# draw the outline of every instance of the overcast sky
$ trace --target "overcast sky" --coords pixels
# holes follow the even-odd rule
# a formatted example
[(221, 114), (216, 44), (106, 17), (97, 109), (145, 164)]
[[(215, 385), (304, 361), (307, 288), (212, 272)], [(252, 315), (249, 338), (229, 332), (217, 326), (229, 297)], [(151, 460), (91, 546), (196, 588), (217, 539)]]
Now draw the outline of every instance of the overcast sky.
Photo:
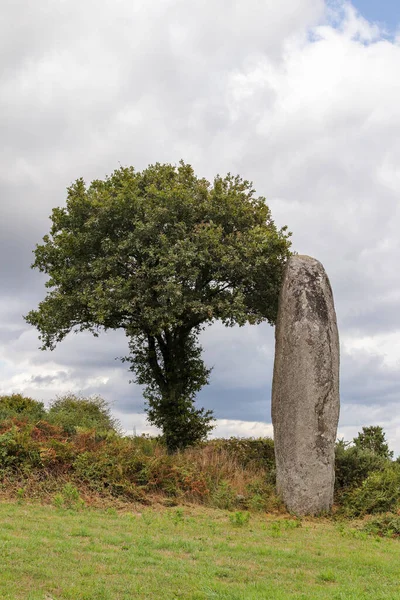
[[(21, 318), (45, 296), (44, 277), (30, 269), (33, 248), (49, 230), (51, 208), (65, 204), (66, 187), (81, 175), (87, 182), (110, 173), (120, 165), (134, 165), (139, 171), (154, 161), (176, 163), (182, 158), (192, 164), (197, 174), (209, 178), (230, 171), (253, 181), (258, 194), (266, 197), (277, 225), (287, 224), (293, 233), (293, 249), (321, 260), (333, 286), (341, 343), (341, 412), (339, 436), (349, 440), (365, 425), (382, 425), (396, 454), (400, 453), (400, 279), (399, 273), (400, 189), (400, 16), (395, 1), (357, 0), (354, 4), (319, 0), (91, 0), (40, 0), (4, 0), (0, 26), (0, 394), (21, 392), (46, 402), (64, 392), (99, 393), (111, 403), (126, 430), (148, 431), (139, 387), (128, 383), (132, 374), (115, 358), (127, 355), (127, 343), (122, 331), (95, 338), (85, 334), (71, 335), (53, 352), (40, 352), (37, 332)], [(200, 394), (199, 403), (214, 410), (218, 420), (216, 435), (271, 435), (270, 396), (275, 333), (269, 325), (228, 329), (217, 323), (204, 333), (203, 344), (207, 364), (214, 367), (210, 384)]]

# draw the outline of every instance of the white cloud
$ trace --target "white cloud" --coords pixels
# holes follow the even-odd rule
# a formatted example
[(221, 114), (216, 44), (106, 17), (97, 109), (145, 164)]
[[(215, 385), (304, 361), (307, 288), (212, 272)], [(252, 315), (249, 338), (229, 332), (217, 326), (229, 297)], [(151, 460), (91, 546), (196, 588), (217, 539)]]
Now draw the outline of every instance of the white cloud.
[(273, 437), (273, 431), (272, 424), (263, 423), (261, 422), (243, 421), (235, 420), (219, 419), (216, 423), (216, 428), (212, 433), (211, 437), (216, 438), (228, 438), (233, 436), (242, 437)]

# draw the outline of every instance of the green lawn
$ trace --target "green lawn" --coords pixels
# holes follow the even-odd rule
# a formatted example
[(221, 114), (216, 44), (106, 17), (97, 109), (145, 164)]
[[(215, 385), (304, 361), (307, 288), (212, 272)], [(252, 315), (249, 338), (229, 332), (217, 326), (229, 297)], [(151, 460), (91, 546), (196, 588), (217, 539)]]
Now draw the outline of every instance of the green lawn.
[(326, 599), (361, 600), (400, 599), (400, 540), (370, 537), (345, 525), (339, 526), (329, 522), (305, 521), (299, 526), (295, 520), (274, 519), (263, 515), (251, 515), (250, 521), (241, 525), (233, 522), (235, 514), (222, 511), (198, 508), (144, 509), (139, 513), (122, 513), (86, 509), (76, 512), (45, 506), (8, 504), (0, 504), (0, 600), (83, 600), (174, 599), (191, 600), (222, 599), (237, 600)]

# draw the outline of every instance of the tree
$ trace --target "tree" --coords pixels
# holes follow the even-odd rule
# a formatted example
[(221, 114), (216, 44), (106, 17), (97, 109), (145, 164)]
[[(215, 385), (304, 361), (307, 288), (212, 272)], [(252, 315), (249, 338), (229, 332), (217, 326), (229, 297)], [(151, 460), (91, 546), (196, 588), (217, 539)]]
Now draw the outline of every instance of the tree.
[(194, 407), (195, 394), (208, 382), (210, 371), (203, 362), (198, 338), (202, 329), (217, 319), (227, 325), (275, 321), (283, 269), (290, 252), (289, 234), (285, 228), (277, 229), (263, 197), (255, 198), (251, 183), (237, 176), (215, 177), (213, 184), (196, 177), (191, 166), (181, 161), (178, 167), (157, 163), (138, 173), (132, 167), (119, 169), (104, 180), (95, 180), (87, 187), (81, 178), (68, 188), (66, 206), (52, 210), (50, 232), (36, 248), (33, 267), (49, 275), (47, 297), (25, 319), (40, 331), (43, 349), (51, 349), (71, 331), (87, 330), (98, 336), (100, 330), (123, 328), (128, 338), (130, 353), (128, 357), (137, 382), (144, 385), (149, 421), (162, 429), (167, 446), (171, 450), (184, 447), (206, 437), (212, 426), (212, 412)]
[(94, 429), (101, 433), (119, 431), (119, 424), (117, 420), (112, 417), (108, 404), (101, 396), (94, 396), (86, 398), (80, 397), (73, 394), (68, 394), (57, 398), (52, 402), (48, 412), (47, 420), (51, 423), (62, 427), (70, 434), (75, 434), (78, 427), (86, 429)]
[(370, 451), (384, 458), (389, 459), (393, 458), (393, 452), (389, 450), (388, 444), (386, 442), (385, 434), (381, 426), (370, 426), (368, 427), (363, 427), (362, 430), (353, 441), (357, 448)]

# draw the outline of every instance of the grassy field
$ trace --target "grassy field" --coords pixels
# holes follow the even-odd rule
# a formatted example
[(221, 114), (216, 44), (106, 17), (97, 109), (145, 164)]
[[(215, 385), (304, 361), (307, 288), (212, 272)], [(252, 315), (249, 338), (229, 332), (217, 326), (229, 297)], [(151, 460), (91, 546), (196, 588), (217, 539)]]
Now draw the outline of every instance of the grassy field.
[(400, 561), (400, 540), (373, 537), (342, 524), (314, 520), (302, 521), (252, 514), (247, 523), (244, 514), (190, 507), (118, 513), (112, 509), (105, 511), (90, 509), (74, 511), (47, 506), (1, 503), (0, 508), (0, 599), (5, 600), (96, 600), (161, 599), (203, 600), (210, 599), (242, 600), (264, 599), (279, 600), (288, 598), (361, 600), (400, 599), (399, 565)]

